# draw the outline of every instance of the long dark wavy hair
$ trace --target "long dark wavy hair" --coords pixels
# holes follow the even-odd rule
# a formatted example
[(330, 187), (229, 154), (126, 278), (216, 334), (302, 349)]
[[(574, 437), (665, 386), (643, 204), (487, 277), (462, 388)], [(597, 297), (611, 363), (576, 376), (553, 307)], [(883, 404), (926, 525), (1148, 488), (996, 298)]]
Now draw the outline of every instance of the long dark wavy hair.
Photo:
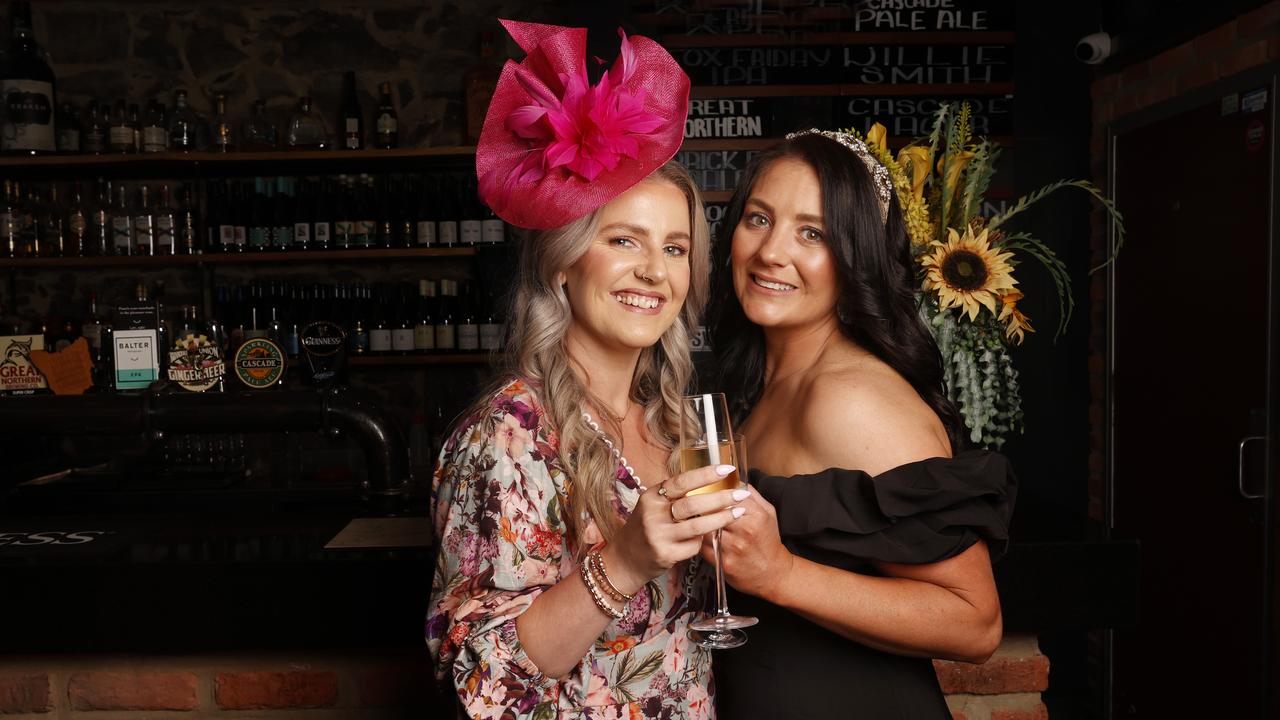
[(840, 289), (835, 309), (842, 334), (896, 370), (942, 420), (954, 452), (964, 449), (966, 438), (961, 418), (945, 392), (941, 355), (918, 310), (915, 275), (905, 225), (896, 197), (890, 199), (887, 223), (881, 223), (878, 200), (869, 171), (857, 155), (835, 141), (820, 135), (808, 134), (787, 140), (756, 157), (747, 169), (730, 202), (713, 249), (713, 287), (709, 321), (721, 384), (733, 405), (731, 412), (742, 422), (762, 394), (766, 367), (764, 335), (760, 327), (746, 317), (733, 287), (731, 242), (757, 178), (773, 163), (786, 157), (801, 161), (813, 169), (820, 182), (826, 241), (836, 262)]

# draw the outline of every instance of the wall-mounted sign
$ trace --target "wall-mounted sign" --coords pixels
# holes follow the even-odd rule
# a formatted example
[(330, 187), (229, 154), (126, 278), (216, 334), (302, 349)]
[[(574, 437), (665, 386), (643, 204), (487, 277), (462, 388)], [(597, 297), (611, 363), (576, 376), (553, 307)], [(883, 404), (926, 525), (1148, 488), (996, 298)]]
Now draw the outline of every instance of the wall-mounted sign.
[(672, 53), (696, 85), (731, 85), (882, 84), (886, 85), (983, 84), (1012, 82), (1013, 46), (1001, 44), (849, 45), (811, 45), (803, 44), (744, 47), (717, 46), (673, 48)]

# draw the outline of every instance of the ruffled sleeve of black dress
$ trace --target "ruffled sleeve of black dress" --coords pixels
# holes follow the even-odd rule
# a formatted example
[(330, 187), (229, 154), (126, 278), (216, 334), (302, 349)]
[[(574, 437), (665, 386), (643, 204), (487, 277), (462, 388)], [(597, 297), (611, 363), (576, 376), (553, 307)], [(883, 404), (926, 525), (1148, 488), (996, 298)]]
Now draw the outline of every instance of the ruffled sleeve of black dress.
[(862, 471), (833, 468), (814, 474), (777, 477), (751, 471), (751, 482), (777, 510), (779, 530), (784, 544), (795, 554), (830, 566), (851, 569), (872, 561), (923, 565), (957, 556), (981, 538), (987, 542), (993, 560), (1003, 555), (1009, 542), (1009, 523), (1016, 492), (1016, 478), (1007, 458), (995, 452), (971, 449), (952, 458), (932, 458), (899, 466), (873, 477)]
[[(951, 458), (935, 458), (907, 464), (874, 476), (855, 470), (832, 469), (809, 475), (775, 477), (752, 472), (751, 483), (776, 507), (782, 542), (795, 554), (823, 564), (866, 574), (875, 574), (874, 561), (921, 565), (954, 557), (983, 538), (996, 558), (1007, 549), (1016, 481), (1007, 459), (993, 452), (968, 451)], [(763, 599), (730, 591), (731, 608), (735, 613), (759, 617), (761, 623), (747, 630), (748, 644), (715, 654), (718, 716), (725, 719), (824, 720), (834, 717), (891, 718), (898, 720), (947, 720), (951, 718), (930, 659), (884, 653), (842, 637)]]

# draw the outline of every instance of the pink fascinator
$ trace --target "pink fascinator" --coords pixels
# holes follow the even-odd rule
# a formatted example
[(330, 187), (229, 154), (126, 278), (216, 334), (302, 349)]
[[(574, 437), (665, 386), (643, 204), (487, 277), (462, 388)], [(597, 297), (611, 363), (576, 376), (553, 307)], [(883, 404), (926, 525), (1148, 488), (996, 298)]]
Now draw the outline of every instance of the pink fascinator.
[(641, 36), (628, 37), (620, 28), (621, 53), (611, 68), (594, 87), (589, 81), (585, 57), (587, 29), (500, 20), (527, 55), (523, 62), (506, 62), (487, 113), (475, 156), (480, 196), (501, 218), (518, 227), (537, 230), (559, 227), (593, 211), (630, 188), (673, 157), (682, 141), (691, 82), (676, 62), (658, 43)]

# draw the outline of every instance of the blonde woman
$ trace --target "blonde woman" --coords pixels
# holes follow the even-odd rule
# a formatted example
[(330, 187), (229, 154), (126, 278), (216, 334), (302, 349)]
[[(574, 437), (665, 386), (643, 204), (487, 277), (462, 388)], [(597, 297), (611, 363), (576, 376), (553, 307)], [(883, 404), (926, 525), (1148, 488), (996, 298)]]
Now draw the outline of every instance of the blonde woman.
[[(529, 74), (498, 88), (477, 153), (481, 188), (491, 206), (513, 224), (540, 229), (525, 238), (512, 299), (505, 373), (499, 387), (479, 400), (447, 441), (435, 481), (434, 520), (440, 545), (426, 634), (440, 679), (452, 682), (462, 710), (472, 718), (713, 718), (710, 658), (686, 637), (693, 563), (704, 534), (740, 518), (746, 490), (687, 497), (683, 495), (734, 470), (724, 464), (671, 477), (679, 398), (692, 377), (687, 338), (707, 298), (709, 240), (700, 196), (684, 168), (668, 161), (680, 142), (689, 83), (663, 50), (642, 38), (624, 38), (622, 57), (592, 102), (626, 116), (627, 129), (593, 127), (596, 139), (642, 135), (646, 151), (608, 157), (602, 141), (574, 146), (575, 165), (553, 150), (535, 166), (543, 175), (513, 182), (529, 159), (525, 139), (537, 133), (520, 122), (558, 112), (554, 128), (582, 119), (571, 72)], [(583, 31), (506, 23), (530, 56), (523, 65), (507, 64), (503, 80), (573, 54)], [(649, 93), (637, 104), (632, 72), (675, 90), (675, 98)], [(504, 91), (526, 93), (515, 102), (506, 102)], [(549, 137), (546, 147), (573, 139)], [(503, 142), (516, 148), (502, 157)]]

